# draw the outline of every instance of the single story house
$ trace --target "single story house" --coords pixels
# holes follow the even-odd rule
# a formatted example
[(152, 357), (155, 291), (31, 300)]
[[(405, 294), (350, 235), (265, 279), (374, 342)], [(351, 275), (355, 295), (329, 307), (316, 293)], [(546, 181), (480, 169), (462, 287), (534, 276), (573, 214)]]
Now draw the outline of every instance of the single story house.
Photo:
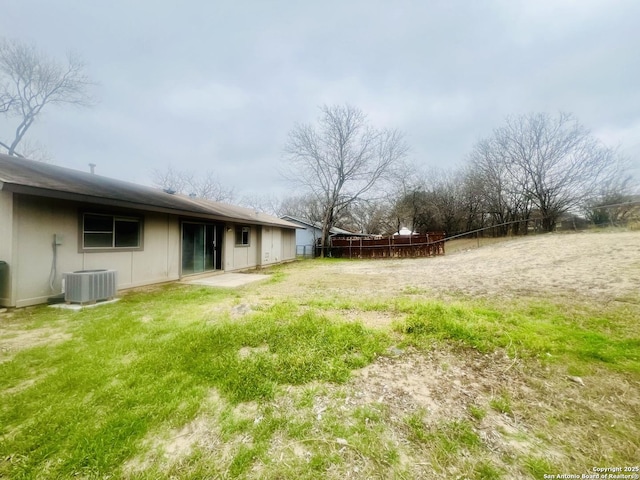
[(193, 275), (209, 274), (218, 271), (239, 271), (294, 260), (296, 225), (281, 219), (241, 207), (174, 194), (157, 189), (49, 164), (0, 154), (0, 306), (20, 307), (42, 303), (62, 291), (62, 273), (96, 269), (116, 270), (117, 274), (117, 288), (122, 289), (176, 280)]
[[(280, 217), (280, 218), (297, 226), (296, 235), (296, 251), (298, 256), (314, 256), (314, 247), (318, 245), (318, 240), (322, 235), (322, 223), (287, 215)], [(330, 237), (354, 237), (359, 236), (366, 237), (370, 237), (370, 235), (351, 232), (337, 227), (330, 228)]]

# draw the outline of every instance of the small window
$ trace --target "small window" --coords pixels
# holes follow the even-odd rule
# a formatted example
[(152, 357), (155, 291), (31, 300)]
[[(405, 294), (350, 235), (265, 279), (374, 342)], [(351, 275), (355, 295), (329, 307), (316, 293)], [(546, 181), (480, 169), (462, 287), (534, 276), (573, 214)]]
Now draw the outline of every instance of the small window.
[(244, 226), (237, 226), (235, 233), (235, 244), (239, 246), (248, 246), (250, 243), (250, 227)]
[(114, 243), (116, 248), (134, 248), (140, 246), (140, 223), (138, 219), (122, 218), (116, 218), (114, 220), (115, 239)]
[(111, 215), (85, 213), (83, 216), (83, 249), (114, 249), (141, 248), (141, 219), (133, 217), (123, 217)]

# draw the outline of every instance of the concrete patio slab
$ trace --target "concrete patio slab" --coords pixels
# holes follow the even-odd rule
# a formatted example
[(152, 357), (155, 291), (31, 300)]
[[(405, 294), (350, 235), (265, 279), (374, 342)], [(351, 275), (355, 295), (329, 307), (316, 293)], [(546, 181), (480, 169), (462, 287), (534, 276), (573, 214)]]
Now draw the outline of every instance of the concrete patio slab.
[(272, 277), (270, 275), (242, 273), (225, 273), (223, 274), (218, 274), (207, 277), (190, 280), (183, 280), (184, 283), (190, 284), (203, 285), (215, 287), (223, 287), (234, 288), (243, 286), (252, 283), (266, 280)]

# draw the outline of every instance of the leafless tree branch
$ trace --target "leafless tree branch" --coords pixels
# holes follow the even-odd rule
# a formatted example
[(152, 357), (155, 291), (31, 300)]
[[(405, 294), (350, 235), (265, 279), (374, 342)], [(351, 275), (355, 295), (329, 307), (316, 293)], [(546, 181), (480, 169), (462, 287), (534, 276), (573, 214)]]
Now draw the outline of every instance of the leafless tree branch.
[(600, 142), (570, 114), (560, 113), (556, 117), (543, 113), (508, 117), (505, 125), (494, 130), (493, 135), (477, 144), (470, 157), (475, 170), (481, 174), (485, 184), (485, 192), (491, 211), (498, 221), (517, 220), (519, 215), (526, 219), (534, 206), (539, 211), (544, 230), (552, 231), (560, 215), (581, 205), (606, 177), (614, 171), (616, 152)]
[(349, 105), (341, 106), (325, 106), (321, 107), (321, 116), (316, 126), (306, 125), (296, 125), (290, 133), (284, 150), (289, 162), (285, 177), (292, 183), (302, 188), (317, 199), (322, 206), (322, 220), (323, 230), (321, 242), (322, 247), (328, 245), (329, 230), (335, 223), (337, 215), (345, 213), (349, 206), (361, 198), (372, 189), (392, 171), (393, 166), (405, 156), (408, 150), (401, 133), (396, 130), (378, 130), (370, 126), (364, 113), (359, 109)]
[(154, 185), (166, 191), (173, 192), (219, 202), (232, 202), (235, 196), (233, 188), (227, 187), (220, 182), (214, 172), (210, 171), (195, 173), (191, 171), (183, 170), (176, 170), (173, 166), (169, 166), (163, 170), (154, 170), (152, 173), (152, 181)]
[(6, 141), (1, 143), (9, 155), (17, 155), (16, 150), (32, 125), (40, 116), (47, 105), (61, 105), (90, 106), (93, 102), (88, 92), (94, 84), (85, 73), (85, 63), (75, 54), (68, 54), (66, 64), (61, 64), (41, 53), (32, 45), (0, 38), (0, 112), (9, 118), (15, 118), (17, 123), (13, 132)]

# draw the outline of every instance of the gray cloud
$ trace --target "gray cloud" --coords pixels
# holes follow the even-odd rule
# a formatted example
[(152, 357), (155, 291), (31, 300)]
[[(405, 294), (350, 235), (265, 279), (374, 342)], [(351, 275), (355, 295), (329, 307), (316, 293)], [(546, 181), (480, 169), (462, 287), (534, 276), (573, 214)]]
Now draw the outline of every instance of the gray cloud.
[(375, 125), (401, 128), (406, 134), (415, 161), (426, 166), (457, 166), (475, 142), (502, 124), (506, 115), (538, 111), (571, 111), (600, 138), (632, 156), (636, 175), (640, 175), (640, 91), (637, 86), (640, 64), (636, 50), (640, 40), (634, 21), (640, 17), (640, 3), (633, 1), (397, 1), (301, 2), (279, 1), (138, 1), (90, 2), (63, 0), (52, 3), (25, 0), (3, 7), (0, 29), (8, 37), (35, 42), (52, 56), (62, 57), (67, 50), (77, 50), (87, 61), (91, 76), (101, 83), (95, 91), (101, 102), (91, 110), (51, 109), (30, 135), (48, 147), (58, 164), (86, 170), (88, 162), (97, 163), (99, 173), (148, 184), (151, 170), (171, 164), (179, 168), (213, 170), (241, 193), (278, 193), (286, 191), (277, 171), (287, 134), (296, 122), (313, 122), (318, 117), (317, 105), (348, 102), (363, 109)]

